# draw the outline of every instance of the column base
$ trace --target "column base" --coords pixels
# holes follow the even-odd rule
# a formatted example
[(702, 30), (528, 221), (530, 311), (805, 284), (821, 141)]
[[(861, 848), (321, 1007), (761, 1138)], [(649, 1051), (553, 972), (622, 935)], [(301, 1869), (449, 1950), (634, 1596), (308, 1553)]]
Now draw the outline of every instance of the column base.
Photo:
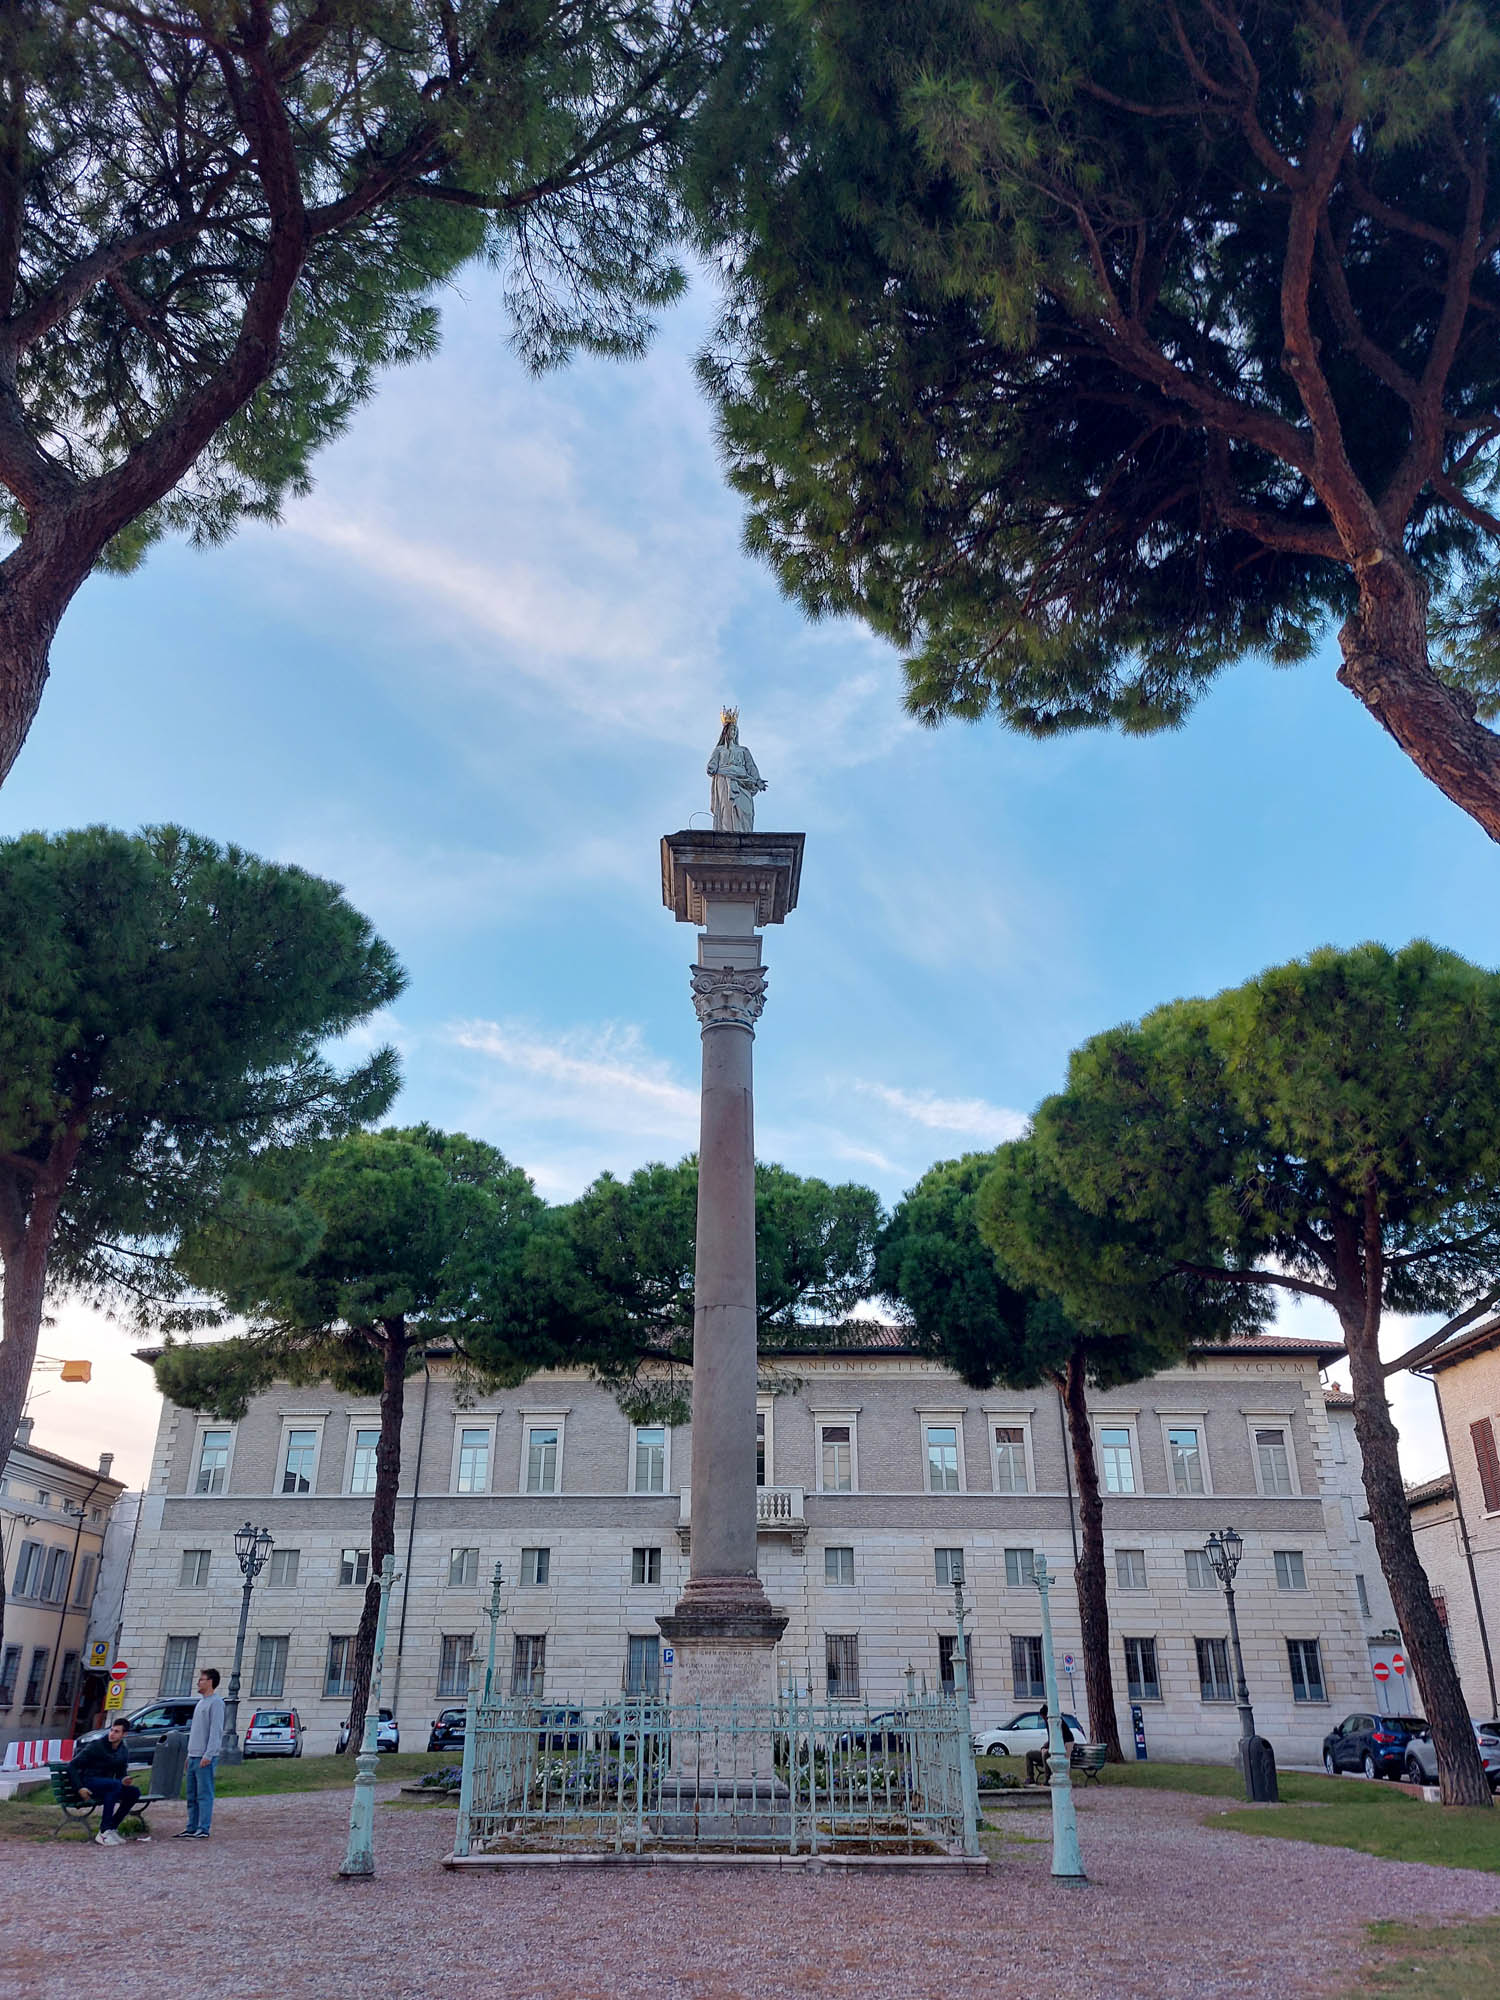
[(788, 1616), (770, 1604), (757, 1576), (693, 1577), (673, 1612), (656, 1620), (665, 1642), (675, 1650), (670, 1697), (674, 1707), (701, 1702), (708, 1708), (736, 1702), (766, 1708), (776, 1700), (775, 1650), (787, 1626)]

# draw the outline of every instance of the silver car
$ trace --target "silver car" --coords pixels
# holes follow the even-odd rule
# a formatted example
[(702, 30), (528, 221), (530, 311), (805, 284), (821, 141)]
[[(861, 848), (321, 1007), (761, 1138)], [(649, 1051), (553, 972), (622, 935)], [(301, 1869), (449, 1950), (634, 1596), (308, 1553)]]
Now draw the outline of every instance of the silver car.
[[(1404, 1773), (1409, 1782), (1435, 1785), (1438, 1781), (1437, 1755), (1429, 1730), (1425, 1730), (1409, 1740), (1406, 1747)], [(1486, 1776), (1493, 1791), (1500, 1791), (1500, 1720), (1480, 1721), (1476, 1720), (1471, 1723), (1475, 1731)]]
[(301, 1757), (304, 1732), (297, 1711), (292, 1708), (259, 1708), (252, 1713), (243, 1738), (243, 1755), (246, 1760), (254, 1756), (276, 1756)]

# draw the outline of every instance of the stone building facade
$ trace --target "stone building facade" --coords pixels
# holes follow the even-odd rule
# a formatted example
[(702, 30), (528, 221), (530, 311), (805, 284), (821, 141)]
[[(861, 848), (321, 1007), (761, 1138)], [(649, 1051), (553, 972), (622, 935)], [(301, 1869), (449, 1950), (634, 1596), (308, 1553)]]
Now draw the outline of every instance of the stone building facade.
[(1451, 1468), (1447, 1474), (1407, 1490), (1416, 1545), (1436, 1601), (1471, 1715), (1479, 1720), (1500, 1716), (1500, 1497), (1500, 1320), (1491, 1320), (1440, 1349), (1419, 1371), (1433, 1380)]
[[(954, 1563), (961, 1563), (970, 1605), (975, 1722), (999, 1722), (1040, 1696), (1040, 1619), (1029, 1559), (1042, 1552), (1061, 1581), (1052, 1602), (1067, 1707), (1082, 1715), (1084, 1695), (1076, 1606), (1066, 1582), (1075, 1562), (1076, 1510), (1060, 1403), (1053, 1389), (977, 1392), (873, 1324), (859, 1346), (777, 1357), (764, 1371), (759, 1416), (759, 1563), (769, 1598), (789, 1616), (777, 1663), (781, 1683), (880, 1708), (898, 1700), (908, 1663), (931, 1684), (952, 1676)], [(1124, 1739), (1136, 1701), (1153, 1756), (1228, 1756), (1237, 1732), (1224, 1600), (1200, 1551), (1211, 1528), (1234, 1524), (1247, 1544), (1237, 1592), (1257, 1722), (1287, 1762), (1316, 1761), (1326, 1727), (1371, 1688), (1356, 1578), (1364, 1558), (1345, 1535), (1320, 1369), (1338, 1350), (1311, 1340), (1262, 1338), (1212, 1351), (1137, 1386), (1091, 1397), (1105, 1498), (1115, 1677)], [(556, 1701), (602, 1701), (663, 1679), (656, 1617), (671, 1610), (685, 1579), (691, 1430), (632, 1426), (608, 1393), (580, 1374), (548, 1374), (462, 1407), (442, 1358), (409, 1385), (384, 1699), (395, 1708), (406, 1748), (422, 1748), (432, 1716), (460, 1701), (494, 1562), (504, 1567), (500, 1668), (507, 1684)], [(279, 1387), (258, 1398), (238, 1424), (164, 1406), (126, 1594), (120, 1645), (132, 1663), (131, 1702), (187, 1689), (204, 1663), (229, 1672), (241, 1587), (231, 1536), (248, 1517), (270, 1529), (276, 1548), (255, 1590), (244, 1670), (246, 1697), (294, 1702), (308, 1727), (308, 1750), (328, 1749), (347, 1706), (348, 1665), (365, 1579), (377, 1409), (318, 1388)]]

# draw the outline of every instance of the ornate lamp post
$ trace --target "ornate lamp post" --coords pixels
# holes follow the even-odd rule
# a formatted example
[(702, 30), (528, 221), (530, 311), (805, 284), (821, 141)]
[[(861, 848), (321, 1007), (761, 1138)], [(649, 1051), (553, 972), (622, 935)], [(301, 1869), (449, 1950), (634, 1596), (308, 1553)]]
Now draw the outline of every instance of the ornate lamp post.
[(380, 1594), (371, 1683), (361, 1745), (356, 1761), (356, 1771), (345, 1859), (337, 1874), (345, 1878), (372, 1878), (376, 1872), (373, 1851), (373, 1818), (375, 1778), (378, 1762), (379, 1702), (390, 1591), (399, 1574), (395, 1571), (393, 1555), (385, 1554), (378, 1579)]
[(954, 1685), (961, 1758), (961, 1787), (964, 1816), (964, 1854), (972, 1856), (980, 1855), (979, 1831), (982, 1823), (979, 1810), (977, 1768), (972, 1734), (963, 1576), (961, 1567), (953, 1576), (954, 1605), (957, 1636), (953, 1661)]
[(1064, 1879), (1087, 1880), (1078, 1839), (1069, 1752), (1063, 1740), (1060, 1704), (1050, 1616), (1050, 1577), (1044, 1555), (1034, 1557), (1034, 1580), (1040, 1596), (1044, 1682), (1048, 1717), (1048, 1759), (1053, 1837), (1052, 1875)]
[(234, 1550), (244, 1578), (241, 1606), (232, 1671), (225, 1703), (225, 1724), (220, 1760), (225, 1766), (242, 1762), (242, 1751), (237, 1728), (237, 1717), (243, 1657), (251, 1598), (255, 1580), (268, 1559), (274, 1540), (264, 1527), (258, 1528), (248, 1520), (234, 1536)]
[(1205, 1552), (1225, 1592), (1236, 1677), (1236, 1695), (1240, 1725), (1239, 1757), (1248, 1799), (1254, 1802), (1275, 1802), (1279, 1799), (1274, 1752), (1269, 1742), (1257, 1735), (1246, 1678), (1235, 1603), (1234, 1578), (1243, 1555), (1243, 1539), (1232, 1527), (1210, 1533)]

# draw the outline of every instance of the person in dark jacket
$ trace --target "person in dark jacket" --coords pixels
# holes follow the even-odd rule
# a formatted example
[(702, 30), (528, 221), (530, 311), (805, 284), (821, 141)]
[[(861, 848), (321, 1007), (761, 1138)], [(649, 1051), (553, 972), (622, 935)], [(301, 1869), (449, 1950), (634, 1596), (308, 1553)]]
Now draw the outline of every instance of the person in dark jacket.
[(98, 1801), (102, 1808), (100, 1830), (94, 1837), (96, 1844), (111, 1845), (124, 1844), (122, 1836), (116, 1831), (118, 1823), (128, 1816), (140, 1799), (140, 1790), (128, 1782), (128, 1758), (125, 1746), (126, 1724), (124, 1718), (116, 1717), (104, 1736), (85, 1742), (79, 1747), (69, 1765), (69, 1774), (80, 1791)]
[[(1044, 1749), (1027, 1750), (1025, 1760), (1025, 1779), (1028, 1784), (1043, 1780), (1047, 1774), (1049, 1751)], [(1076, 1739), (1066, 1720), (1061, 1718), (1059, 1723), (1064, 1749), (1070, 1753), (1072, 1745)], [(1039, 1712), (1044, 1731), (1048, 1730), (1049, 1712), (1045, 1703)]]

